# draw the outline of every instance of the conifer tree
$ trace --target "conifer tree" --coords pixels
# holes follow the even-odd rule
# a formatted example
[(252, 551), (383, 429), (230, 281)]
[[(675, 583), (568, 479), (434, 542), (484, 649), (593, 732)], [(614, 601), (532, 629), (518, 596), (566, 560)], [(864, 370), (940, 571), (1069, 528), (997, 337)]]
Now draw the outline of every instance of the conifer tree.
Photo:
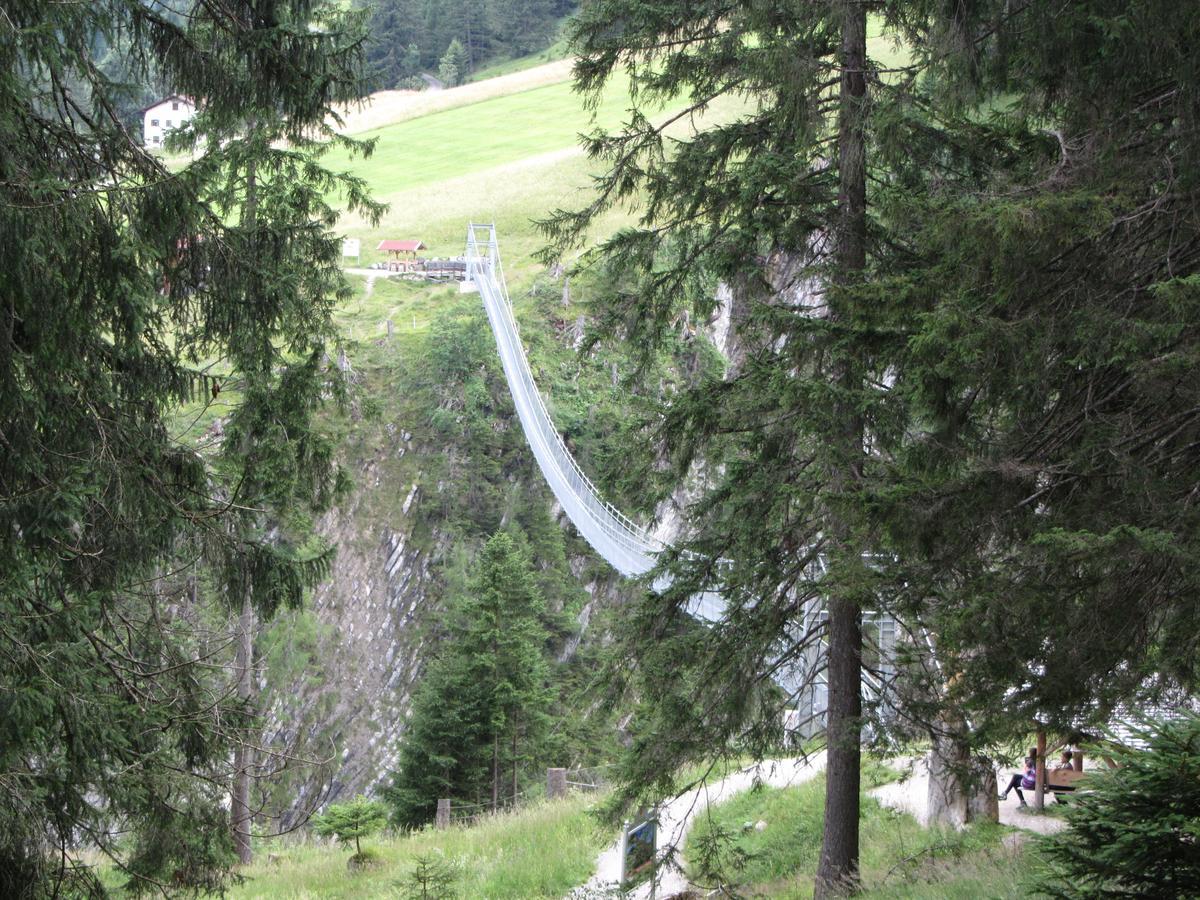
[(470, 62), (466, 49), (461, 41), (456, 37), (451, 41), (439, 62), (439, 78), (449, 86), (456, 86), (462, 84), (470, 73)]
[(478, 574), (467, 595), (451, 604), (449, 629), (414, 698), (413, 711), (390, 796), (397, 821), (409, 826), (430, 820), (439, 797), (455, 797), (497, 808), (505, 801), (516, 801), (523, 764), (539, 758), (549, 719), (551, 697), (546, 649), (545, 605), (533, 580), (527, 555), (503, 531), (493, 536), (482, 550)]
[(1066, 900), (1096, 900), (1114, 897), (1162, 898), (1167, 899), (1200, 896), (1200, 855), (1195, 851), (1200, 829), (1200, 715), (1185, 711), (1177, 720), (1145, 721), (1134, 730), (1142, 748), (1111, 747), (1117, 767), (1089, 773), (1067, 806), (1066, 817), (1071, 827), (1040, 842), (1039, 855), (1046, 861), (1038, 876), (1038, 890), (1046, 896)]
[[(929, 690), (909, 703), (952, 704), (969, 716), (978, 743), (1024, 733), (1033, 719), (1064, 730), (1103, 724), (1120, 704), (1197, 688), (1200, 549), (1195, 495), (1200, 454), (1200, 381), (1193, 376), (1200, 351), (1200, 184), (1197, 175), (1200, 84), (1194, 47), (1200, 28), (1193, 11), (1172, 3), (1119, 4), (1089, 1), (1062, 8), (1046, 3), (978, 2), (920, 21), (930, 74), (886, 203), (906, 246), (907, 264), (888, 289), (907, 300), (896, 326), (910, 335), (893, 371), (901, 422), (883, 441), (893, 460), (876, 507), (906, 572), (895, 578), (905, 617), (933, 635), (943, 668), (958, 674), (948, 689)], [(931, 109), (964, 136), (952, 154), (923, 140)]]
[[(875, 427), (887, 344), (872, 328), (876, 310), (870, 284), (889, 252), (872, 230), (867, 191), (873, 123), (892, 103), (866, 57), (866, 12), (879, 4), (844, 2), (778, 5), (669, 3), (650, 7), (634, 0), (586, 4), (573, 29), (577, 86), (593, 96), (619, 68), (629, 71), (640, 104), (621, 133), (591, 137), (588, 151), (606, 164), (595, 201), (580, 211), (559, 213), (546, 225), (557, 255), (605, 210), (619, 203), (641, 201), (642, 220), (606, 242), (598, 254), (623, 274), (629, 287), (598, 312), (597, 335), (619, 335), (652, 353), (683, 308), (708, 318), (718, 278), (736, 287), (743, 305), (735, 324), (744, 359), (726, 378), (706, 381), (673, 401), (660, 436), (684, 477), (699, 453), (721, 461), (725, 472), (694, 510), (695, 539), (670, 561), (673, 587), (631, 619), (626, 664), (639, 673), (647, 740), (636, 743), (628, 793), (659, 786), (683, 759), (715, 752), (736, 736), (765, 748), (779, 724), (769, 683), (774, 673), (806, 667), (819, 643), (827, 639), (829, 692), (826, 826), (816, 892), (822, 896), (852, 886), (856, 879), (863, 608), (874, 604), (874, 573), (862, 561), (876, 550), (869, 521), (856, 502), (870, 473), (866, 442)], [(724, 622), (700, 636), (684, 621), (688, 598), (704, 589), (723, 592), (730, 612)], [(702, 113), (722, 97), (743, 97), (749, 110), (730, 122), (707, 124), (672, 141), (665, 129)], [(663, 122), (650, 119), (653, 103), (687, 97), (683, 110)], [(827, 618), (808, 616), (819, 602), (827, 606)]]
[[(90, 871), (71, 862), (81, 844), (111, 852), (114, 832), (133, 832), (133, 850), (117, 857), (135, 890), (217, 890), (225, 880), (231, 845), (223, 798), (231, 741), (253, 712), (211, 673), (225, 662), (226, 645), (193, 628), (198, 612), (182, 585), (203, 569), (206, 596), (229, 610), (248, 604), (260, 617), (297, 602), (330, 559), (270, 535), (266, 511), (296, 504), (327, 505), (339, 484), (332, 446), (309, 421), (331, 379), (322, 362), (333, 302), (345, 292), (327, 196), (336, 186), (369, 217), (378, 213), (360, 182), (324, 172), (316, 159), (332, 105), (359, 96), (362, 35), (351, 18), (313, 1), (198, 3), (168, 11), (155, 4), (107, 0), (88, 4), (8, 3), (0, 27), (0, 367), (0, 702), (0, 769), (0, 894), (21, 897), (66, 880), (79, 892), (95, 888)], [(121, 122), (124, 92), (155, 79), (199, 103), (199, 115), (174, 147), (195, 152), (192, 160), (171, 171), (143, 149)], [(220, 446), (201, 452), (181, 439), (180, 405), (219, 399), (232, 407)], [(103, 35), (124, 52), (122, 84), (108, 79), (94, 57)], [(254, 216), (244, 214), (249, 182), (257, 182)]]
[[(770, 703), (744, 700), (827, 626), (805, 615), (808, 601), (824, 597), (830, 612), (831, 751), (854, 720), (855, 608), (878, 602), (901, 612), (914, 635), (903, 715), (933, 730), (970, 718), (983, 742), (1020, 733), (1035, 718), (1062, 726), (1104, 718), (1116, 702), (1155, 682), (1195, 687), (1195, 564), (1196, 380), (1186, 377), (1196, 356), (1196, 129), (1195, 16), (1175, 3), (846, 2), (773, 6), (603, 2), (586, 5), (574, 30), (577, 84), (592, 95), (620, 68), (630, 72), (640, 105), (621, 133), (593, 135), (587, 147), (605, 166), (593, 204), (547, 222), (555, 258), (613, 204), (640, 203), (641, 221), (610, 239), (597, 255), (625, 278), (615, 297), (598, 307), (594, 337), (619, 336), (651, 352), (682, 310), (708, 317), (719, 280), (731, 288), (734, 355), (727, 376), (678, 395), (646, 437), (669, 449), (683, 477), (698, 456), (724, 467), (694, 508), (692, 551), (667, 560), (674, 586), (630, 615), (624, 666), (635, 673), (643, 704), (626, 794), (666, 786), (679, 760), (717, 751), (734, 737), (765, 747)], [(853, 887), (852, 819), (843, 804), (840, 825), (828, 821), (817, 892)], [(887, 71), (857, 63), (863, 9), (905, 41), (906, 62)], [(684, 617), (687, 598), (704, 589), (724, 591), (731, 610), (726, 621), (701, 634)], [(847, 754), (831, 766), (827, 815), (852, 794)], [(733, 122), (706, 123), (698, 116), (727, 96), (746, 103)], [(654, 102), (683, 99), (683, 111), (654, 120)], [(663, 130), (687, 119), (696, 128), (668, 138)], [(865, 148), (865, 181), (853, 170)]]
[(387, 817), (386, 809), (382, 803), (371, 800), (363, 796), (358, 796), (345, 803), (333, 804), (321, 815), (314, 817), (313, 824), (316, 833), (323, 836), (336, 836), (339, 841), (348, 844), (352, 839), (356, 858), (362, 858), (361, 838), (369, 837), (383, 828)]

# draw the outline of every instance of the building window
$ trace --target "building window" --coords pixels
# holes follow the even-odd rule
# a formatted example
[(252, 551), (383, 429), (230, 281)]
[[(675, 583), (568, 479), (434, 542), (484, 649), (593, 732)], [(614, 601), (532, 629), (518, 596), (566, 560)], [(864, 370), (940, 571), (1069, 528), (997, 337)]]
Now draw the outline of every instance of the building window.
[(156, 135), (152, 138), (153, 143), (156, 145), (160, 143), (160, 137)]
[(150, 123), (152, 127), (157, 127), (159, 124), (159, 120), (157, 119), (151, 119)]
[(166, 120), (165, 125), (167, 127), (171, 127), (172, 125), (172, 120), (167, 119), (169, 120)]
[(172, 110), (176, 112), (179, 108), (179, 102), (177, 101), (173, 101), (172, 104)]

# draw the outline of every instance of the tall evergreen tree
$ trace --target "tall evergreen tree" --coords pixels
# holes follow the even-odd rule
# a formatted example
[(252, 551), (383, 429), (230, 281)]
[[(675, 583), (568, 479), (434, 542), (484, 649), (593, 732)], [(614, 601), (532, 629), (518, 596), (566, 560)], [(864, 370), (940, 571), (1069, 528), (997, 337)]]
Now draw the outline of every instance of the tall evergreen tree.
[[(322, 363), (333, 303), (345, 290), (327, 195), (336, 186), (368, 216), (378, 214), (359, 181), (326, 174), (315, 159), (331, 106), (360, 95), (361, 34), (346, 15), (307, 0), (188, 4), (183, 18), (132, 0), (69, 5), (6, 3), (0, 34), (0, 439), (0, 702), (0, 894), (26, 897), (65, 879), (96, 889), (90, 871), (71, 862), (81, 840), (111, 852), (114, 831), (133, 831), (133, 856), (118, 856), (135, 889), (220, 888), (231, 848), (220, 784), (227, 784), (230, 737), (250, 711), (209, 674), (225, 653), (192, 631), (174, 580), (158, 577), (202, 564), (228, 607), (248, 603), (261, 616), (295, 603), (328, 561), (268, 537), (261, 510), (298, 503), (327, 504), (338, 482), (330, 444), (311, 429), (310, 417), (331, 380)], [(123, 83), (136, 86), (156, 78), (201, 104), (189, 136), (196, 158), (173, 172), (143, 150), (121, 122), (123, 87), (96, 66), (97, 35), (123, 35)], [(234, 397), (220, 451), (203, 453), (181, 441), (174, 416), (180, 404)], [(243, 215), (250, 180), (257, 180), (256, 214)]]
[[(854, 730), (858, 610), (872, 601), (899, 608), (919, 639), (910, 675), (930, 663), (923, 696), (907, 695), (906, 715), (930, 725), (970, 718), (986, 740), (1027, 728), (1033, 717), (1060, 725), (1100, 716), (1162, 672), (1195, 683), (1195, 396), (1195, 179), (1196, 66), (1190, 11), (1165, 3), (853, 2), (718, 6), (606, 0), (586, 5), (574, 30), (579, 87), (594, 94), (618, 68), (628, 70), (642, 105), (619, 135), (594, 135), (588, 149), (607, 166), (593, 204), (547, 223), (555, 256), (614, 203), (641, 202), (642, 221), (609, 240), (599, 254), (627, 276), (626, 288), (597, 311), (596, 336), (619, 335), (652, 351), (684, 307), (707, 317), (718, 278), (733, 288), (736, 353), (727, 376), (675, 397), (651, 439), (670, 449), (683, 476), (698, 454), (725, 467), (695, 509), (692, 553), (668, 559), (674, 587), (630, 617), (626, 665), (639, 674), (645, 737), (635, 745), (627, 794), (658, 785), (682, 758), (710, 753), (735, 737), (755, 743), (770, 730), (755, 725), (745, 686), (765, 681), (827, 626), (829, 637), (831, 781), (818, 893), (852, 887), (854, 866), (850, 732)], [(859, 62), (864, 9), (905, 40), (910, 61), (887, 72)], [(730, 603), (728, 620), (700, 635), (683, 620), (686, 599), (703, 589), (723, 590)], [(664, 129), (730, 95), (744, 99), (746, 112), (668, 141)], [(827, 597), (829, 624), (803, 629), (807, 601)], [(651, 102), (688, 99), (666, 122), (650, 119)]]
[(440, 60), (438, 70), (440, 79), (450, 87), (462, 84), (467, 78), (470, 68), (470, 63), (466, 49), (463, 44), (458, 38), (453, 38)]
[[(629, 71), (640, 106), (619, 135), (594, 135), (588, 149), (609, 167), (598, 182), (598, 198), (582, 211), (558, 214), (547, 226), (557, 254), (613, 204), (641, 200), (642, 222), (607, 241), (599, 254), (627, 276), (628, 289), (598, 311), (598, 335), (620, 334), (651, 353), (684, 307), (706, 318), (713, 312), (716, 281), (733, 284), (739, 299), (733, 322), (741, 355), (725, 378), (705, 381), (673, 400), (658, 436), (685, 478), (698, 455), (723, 463), (724, 471), (694, 510), (695, 538), (668, 562), (674, 584), (662, 597), (651, 597), (631, 622), (626, 665), (641, 674), (645, 739), (636, 743), (627, 795), (662, 784), (683, 759), (717, 752), (736, 737), (763, 751), (777, 735), (780, 708), (769, 686), (774, 675), (810, 667), (814, 651), (827, 640), (829, 682), (827, 816), (817, 890), (823, 896), (853, 885), (856, 878), (863, 608), (873, 604), (876, 573), (863, 563), (878, 538), (858, 502), (872, 465), (865, 443), (879, 426), (888, 344), (876, 327), (881, 311), (871, 284), (888, 258), (888, 246), (869, 217), (868, 188), (874, 126), (896, 100), (866, 58), (866, 10), (883, 6), (851, 0), (780, 5), (667, 3), (649, 7), (634, 0), (585, 4), (573, 29), (577, 85), (593, 96), (619, 68)], [(700, 635), (684, 621), (688, 598), (702, 590), (719, 590), (728, 602), (727, 620)], [(726, 97), (744, 98), (746, 113), (670, 140), (665, 130)], [(649, 117), (655, 103), (687, 97), (683, 110), (659, 122)]]
[(438, 797), (454, 797), (498, 807), (504, 801), (517, 799), (519, 777), (525, 763), (539, 758), (548, 723), (552, 697), (545, 651), (548, 635), (544, 624), (545, 606), (531, 574), (529, 560), (506, 533), (494, 534), (482, 551), (478, 574), (468, 594), (451, 604), (449, 629), (413, 701), (413, 712), (390, 795), (398, 822), (413, 826), (432, 819)]
[(1200, 32), (1194, 11), (1174, 3), (1088, 1), (1074, 4), (975, 2), (919, 20), (930, 68), (925, 106), (954, 118), (964, 138), (953, 158), (923, 141), (914, 127), (889, 207), (905, 231), (908, 271), (891, 289), (907, 298), (907, 348), (893, 373), (906, 418), (893, 435), (894, 464), (879, 506), (906, 572), (900, 580), (907, 618), (935, 636), (942, 666), (958, 674), (948, 692), (927, 692), (928, 702), (956, 704), (971, 717), (977, 741), (1024, 732), (1033, 719), (1064, 729), (1105, 721), (1124, 700), (1197, 686), (1200, 556), (1196, 497), (1200, 446), (1200, 262), (1199, 169), (1200, 71), (1193, 48)]

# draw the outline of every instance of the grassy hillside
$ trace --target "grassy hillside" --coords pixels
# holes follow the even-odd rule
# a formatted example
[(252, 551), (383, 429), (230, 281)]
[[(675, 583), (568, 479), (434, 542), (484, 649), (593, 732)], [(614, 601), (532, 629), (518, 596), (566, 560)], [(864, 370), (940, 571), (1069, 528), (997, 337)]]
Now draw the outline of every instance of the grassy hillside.
[[(571, 147), (539, 157), (524, 159), (465, 175), (400, 190), (384, 197), (392, 208), (378, 227), (369, 227), (349, 216), (340, 226), (347, 235), (362, 239), (363, 265), (382, 258), (373, 250), (382, 238), (421, 238), (429, 247), (428, 256), (457, 256), (464, 251), (467, 222), (497, 223), (505, 269), (512, 289), (527, 286), (532, 275), (541, 268), (533, 264), (532, 255), (545, 243), (533, 226), (533, 220), (545, 217), (553, 208), (576, 202), (590, 175), (587, 160)], [(623, 214), (609, 216), (604, 226), (614, 228), (628, 219)]]
[[(364, 265), (381, 258), (373, 249), (382, 237), (424, 239), (432, 256), (460, 255), (468, 221), (497, 222), (507, 271), (522, 281), (529, 273), (530, 256), (542, 243), (531, 223), (559, 207), (574, 207), (583, 201), (595, 170), (579, 148), (579, 135), (597, 127), (616, 129), (627, 116), (627, 83), (621, 78), (610, 85), (595, 113), (587, 110), (568, 82), (556, 83), (423, 116), (360, 135), (378, 140), (375, 154), (364, 160), (330, 154), (330, 167), (346, 169), (366, 179), (377, 197), (391, 205), (380, 226), (371, 229), (351, 215), (338, 226), (349, 236), (362, 238)], [(629, 211), (613, 215), (597, 232), (609, 231), (630, 219)], [(728, 115), (732, 104), (714, 110), (712, 115)]]
[[(350, 164), (350, 170), (368, 177), (376, 193), (387, 197), (401, 190), (456, 177), (575, 145), (579, 133), (588, 129), (592, 119), (568, 83), (559, 83), (439, 112), (360, 136), (378, 140), (376, 159)], [(617, 126), (625, 113), (619, 102), (625, 91), (625, 83), (616, 83), (606, 91), (606, 100), (595, 116), (595, 124), (607, 127)]]
[[(860, 820), (861, 866), (864, 898), (906, 898), (910, 900), (965, 900), (984, 897), (1000, 900), (1028, 896), (1021, 877), (1031, 863), (1032, 851), (1015, 850), (1001, 843), (1004, 827), (979, 825), (962, 831), (923, 828), (911, 816), (882, 807), (876, 800), (864, 795)], [(716, 853), (708, 867), (717, 870), (725, 883), (737, 885), (740, 896), (804, 900), (811, 897), (823, 830), (824, 778), (786, 789), (770, 789), (744, 794), (705, 813), (689, 837), (686, 852), (692, 876), (705, 883), (713, 879), (702, 861), (706, 852)], [(760, 832), (753, 825), (766, 823)]]
[[(338, 226), (349, 236), (362, 238), (364, 265), (381, 258), (373, 250), (380, 239), (418, 237), (428, 243), (431, 255), (456, 255), (462, 252), (467, 221), (497, 222), (507, 271), (523, 284), (531, 273), (530, 256), (542, 244), (531, 223), (559, 207), (573, 208), (585, 203), (596, 168), (583, 157), (578, 137), (598, 127), (615, 131), (626, 119), (630, 104), (627, 79), (622, 74), (610, 81), (595, 111), (587, 110), (568, 79), (530, 88), (528, 79), (496, 79), (491, 87), (512, 92), (495, 95), (480, 83), (429, 96), (434, 111), (356, 135), (377, 140), (376, 154), (365, 160), (332, 153), (328, 158), (331, 167), (346, 169), (367, 179), (377, 198), (392, 205), (379, 228), (370, 228), (351, 216)], [(902, 47), (882, 36), (880, 23), (872, 22), (869, 43), (872, 58), (884, 69), (903, 64), (907, 56)], [(740, 99), (722, 98), (694, 123), (698, 127), (733, 117), (746, 109)], [(596, 238), (633, 219), (632, 210), (623, 210), (598, 224)], [(441, 109), (455, 92), (480, 91), (478, 101)], [(565, 78), (566, 67), (546, 67), (547, 77)], [(680, 122), (667, 133), (678, 134), (693, 126), (692, 122)], [(659, 112), (664, 117), (684, 104), (680, 101)]]
[[(475, 900), (538, 900), (559, 897), (590, 876), (596, 855), (612, 837), (600, 828), (590, 812), (598, 797), (578, 794), (554, 803), (542, 802), (511, 812), (485, 818), (472, 827), (454, 826), (445, 831), (428, 830), (364, 840), (362, 847), (377, 859), (372, 867), (352, 872), (346, 863), (353, 850), (334, 844), (273, 843), (260, 847), (254, 863), (239, 871), (244, 880), (225, 895), (233, 900), (302, 900), (309, 898), (360, 900), (408, 896), (412, 873), (420, 857), (436, 861), (454, 871), (453, 896)], [(101, 870), (102, 879), (115, 897), (125, 896), (122, 873), (105, 865)]]

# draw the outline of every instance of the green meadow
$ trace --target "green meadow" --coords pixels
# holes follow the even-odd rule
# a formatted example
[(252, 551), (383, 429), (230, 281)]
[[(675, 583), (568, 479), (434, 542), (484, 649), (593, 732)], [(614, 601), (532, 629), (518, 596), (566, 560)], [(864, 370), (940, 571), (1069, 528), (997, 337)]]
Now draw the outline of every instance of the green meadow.
[[(420, 857), (451, 871), (453, 897), (475, 900), (539, 900), (560, 897), (591, 876), (595, 857), (610, 839), (590, 812), (599, 797), (577, 793), (562, 801), (536, 803), (516, 811), (485, 817), (472, 826), (455, 825), (442, 832), (432, 829), (364, 839), (363, 850), (372, 857), (372, 865), (352, 871), (347, 865), (353, 849), (334, 844), (268, 841), (258, 846), (254, 863), (239, 870), (240, 880), (225, 895), (232, 900), (282, 900), (395, 898), (411, 896), (412, 875)], [(105, 862), (100, 869), (103, 883), (116, 897), (123, 897), (125, 877)]]
[[(629, 118), (629, 80), (621, 73), (607, 85), (593, 110), (566, 80), (424, 115), (355, 136), (376, 141), (376, 151), (368, 158), (353, 158), (341, 151), (331, 152), (324, 161), (330, 168), (352, 172), (366, 179), (376, 198), (391, 205), (379, 227), (370, 227), (351, 214), (338, 225), (347, 236), (361, 238), (364, 266), (382, 258), (373, 249), (382, 238), (421, 238), (429, 247), (428, 256), (454, 256), (463, 252), (467, 222), (496, 222), (509, 279), (523, 285), (535, 271), (530, 259), (543, 243), (532, 223), (558, 208), (578, 208), (590, 199), (591, 179), (600, 169), (583, 155), (579, 137), (596, 129), (615, 131)], [(669, 136), (735, 117), (748, 109), (740, 98), (724, 98), (713, 103), (703, 116), (675, 123), (667, 132)], [(905, 64), (907, 54), (873, 22), (869, 42), (872, 58), (883, 70)], [(608, 215), (589, 237), (597, 239), (634, 219), (637, 210), (623, 209)], [(682, 100), (656, 112), (661, 119), (684, 106)]]
[(356, 136), (377, 141), (374, 157), (355, 160), (333, 152), (325, 159), (331, 168), (344, 169), (369, 179), (376, 194), (385, 198), (399, 191), (450, 179), (578, 145), (579, 135), (596, 127), (614, 129), (627, 117), (628, 81), (621, 77), (610, 82), (594, 112), (584, 108), (583, 98), (573, 90), (570, 82), (561, 82), (436, 112)]
[(455, 874), (453, 889), (458, 897), (528, 900), (559, 897), (590, 876), (595, 858), (607, 840), (588, 811), (595, 798), (577, 794), (566, 801), (538, 804), (518, 812), (488, 817), (472, 827), (456, 826), (442, 832), (430, 829), (368, 842), (378, 858), (376, 867), (351, 874), (346, 865), (351, 852), (336, 846), (296, 846), (258, 854), (258, 861), (243, 872), (246, 882), (230, 891), (230, 898), (297, 900), (304, 898), (356, 898), (404, 896), (418, 857), (424, 856), (447, 864)]

